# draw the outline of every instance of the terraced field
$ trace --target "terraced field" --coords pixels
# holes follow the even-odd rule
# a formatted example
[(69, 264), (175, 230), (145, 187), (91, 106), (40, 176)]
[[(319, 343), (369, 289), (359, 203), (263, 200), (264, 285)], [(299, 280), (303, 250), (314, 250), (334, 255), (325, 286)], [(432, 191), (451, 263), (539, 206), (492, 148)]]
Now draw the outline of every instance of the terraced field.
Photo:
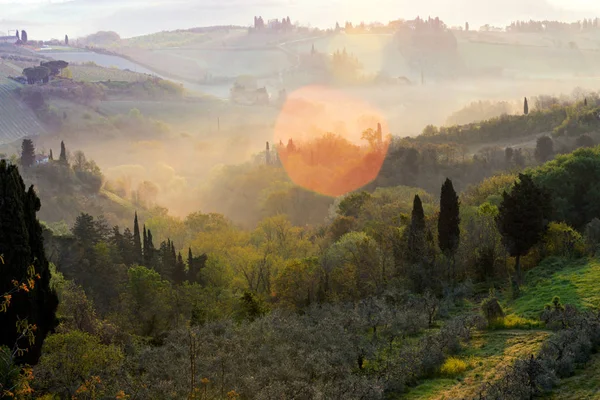
[(0, 144), (7, 144), (21, 139), (25, 137), (31, 137), (41, 135), (46, 132), (33, 111), (25, 104), (20, 101), (14, 91), (20, 84), (0, 76)]
[(111, 81), (123, 81), (130, 82), (141, 81), (147, 79), (148, 75), (126, 70), (122, 70), (117, 68), (107, 68), (99, 66), (87, 65), (70, 65), (69, 68), (71, 71), (73, 80), (77, 81), (92, 82), (113, 80)]

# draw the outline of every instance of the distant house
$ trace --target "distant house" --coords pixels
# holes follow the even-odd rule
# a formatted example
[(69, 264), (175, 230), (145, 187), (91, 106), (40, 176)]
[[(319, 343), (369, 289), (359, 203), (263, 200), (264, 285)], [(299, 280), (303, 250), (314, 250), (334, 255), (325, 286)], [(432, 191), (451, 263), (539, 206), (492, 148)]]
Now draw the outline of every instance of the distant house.
[(35, 158), (35, 165), (47, 164), (49, 161), (49, 157), (46, 155), (36, 155)]
[(17, 43), (18, 40), (16, 36), (0, 36), (0, 44), (13, 44)]

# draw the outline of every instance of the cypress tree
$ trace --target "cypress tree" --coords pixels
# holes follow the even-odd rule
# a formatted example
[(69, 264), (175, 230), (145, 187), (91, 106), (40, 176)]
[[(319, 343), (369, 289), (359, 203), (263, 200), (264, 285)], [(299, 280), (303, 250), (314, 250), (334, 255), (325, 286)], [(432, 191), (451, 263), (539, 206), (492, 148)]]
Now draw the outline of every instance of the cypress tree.
[[(36, 216), (42, 204), (31, 186), (27, 191), (16, 166), (10, 165), (3, 159), (0, 163), (0, 252), (3, 260), (0, 266), (0, 296), (15, 289), (13, 281), (22, 282), (27, 278), (31, 267), (35, 270), (34, 285), (27, 282), (28, 291), (23, 289), (12, 293), (10, 304), (5, 312), (0, 312), (0, 346), (14, 348), (15, 344), (28, 351), (17, 355), (15, 363), (34, 365), (38, 362), (45, 337), (57, 326), (56, 313), (58, 302), (56, 294), (50, 287), (50, 273), (49, 264), (45, 256), (41, 226)], [(21, 338), (16, 326), (19, 319), (26, 319), (28, 324), (33, 324), (36, 328), (33, 332), (35, 339), (32, 343), (25, 338)]]
[(53, 161), (53, 154), (52, 149), (50, 149), (49, 154), (49, 161)]
[(411, 262), (417, 262), (423, 259), (425, 255), (425, 218), (421, 200), (419, 196), (415, 195), (413, 203), (413, 208), (411, 218), (411, 223), (408, 232), (408, 238), (407, 242), (408, 248), (408, 257)]
[(528, 101), (526, 97), (524, 99), (524, 115), (528, 115), (529, 112)]
[(499, 207), (499, 212), (496, 221), (503, 243), (510, 255), (515, 258), (515, 281), (518, 286), (521, 280), (520, 258), (528, 253), (533, 246), (538, 243), (546, 229), (551, 210), (550, 205), (551, 200), (549, 194), (544, 190), (536, 185), (530, 176), (525, 174), (519, 174), (519, 179), (510, 193), (504, 192), (502, 201)]
[(584, 100), (584, 106), (587, 107), (588, 106), (588, 102), (586, 97)]
[(181, 284), (185, 281), (186, 277), (185, 264), (182, 257), (181, 253), (179, 253), (176, 260), (174, 267), (172, 271), (172, 279), (175, 284)]
[[(447, 178), (441, 188), (440, 205), (440, 211), (438, 219), (438, 236), (439, 246), (442, 252), (452, 260), (452, 266), (454, 269), (454, 257), (460, 241), (460, 232), (459, 199), (453, 187), (452, 181)], [(454, 278), (454, 270), (451, 277)]]
[(133, 244), (133, 261), (139, 265), (143, 263), (142, 245), (140, 236), (140, 232), (138, 220), (137, 212), (135, 212), (134, 221)]
[(123, 246), (121, 250), (122, 252), (123, 261), (126, 265), (130, 266), (135, 264), (134, 243), (134, 236), (129, 228), (125, 228), (123, 234)]
[(144, 266), (149, 267), (148, 262), (148, 254), (149, 256), (148, 246), (147, 233), (146, 228), (144, 223), (143, 228), (143, 254)]
[(155, 254), (155, 250), (153, 242), (153, 237), (150, 229), (148, 229), (147, 234), (147, 251), (146, 249), (144, 255), (146, 262), (148, 268), (153, 268), (155, 267), (154, 258)]
[(28, 139), (24, 139), (22, 142), (22, 146), (21, 157), (20, 161), (22, 166), (26, 168), (31, 167), (35, 162), (35, 149), (32, 140)]
[(64, 142), (65, 141), (61, 141), (61, 149), (59, 158), (59, 162), (66, 165), (67, 163), (66, 148)]
[(265, 155), (266, 165), (270, 165), (271, 163), (271, 156), (269, 143), (267, 140), (266, 145), (266, 151)]

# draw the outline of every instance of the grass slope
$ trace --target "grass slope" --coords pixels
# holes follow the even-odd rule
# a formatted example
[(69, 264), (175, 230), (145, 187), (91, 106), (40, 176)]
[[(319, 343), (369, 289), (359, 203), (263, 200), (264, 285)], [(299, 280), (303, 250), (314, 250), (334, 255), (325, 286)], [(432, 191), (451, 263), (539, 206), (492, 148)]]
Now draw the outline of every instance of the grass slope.
[(508, 308), (517, 315), (529, 318), (537, 318), (545, 304), (549, 303), (554, 296), (559, 296), (563, 304), (570, 304), (580, 308), (590, 308), (600, 306), (600, 293), (597, 289), (598, 282), (600, 282), (600, 259), (580, 260), (550, 259), (543, 262), (537, 267), (528, 272), (525, 286), (522, 289), (522, 295)]
[(595, 354), (587, 364), (585, 369), (577, 371), (574, 376), (562, 380), (560, 384), (548, 398), (555, 400), (571, 400), (592, 399), (596, 399), (600, 398), (600, 354)]
[(36, 115), (27, 105), (21, 102), (14, 90), (21, 85), (4, 77), (0, 77), (0, 144), (4, 144), (16, 141), (25, 137), (31, 137), (44, 134), (46, 131), (40, 123)]

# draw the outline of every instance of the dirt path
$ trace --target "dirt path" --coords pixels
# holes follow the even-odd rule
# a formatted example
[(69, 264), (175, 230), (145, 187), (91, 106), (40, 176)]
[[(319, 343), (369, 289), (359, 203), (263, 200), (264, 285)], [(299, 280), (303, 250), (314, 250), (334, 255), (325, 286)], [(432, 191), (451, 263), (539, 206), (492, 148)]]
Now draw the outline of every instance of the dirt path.
[(476, 398), (483, 384), (494, 380), (501, 376), (505, 368), (513, 363), (518, 358), (527, 356), (538, 351), (544, 341), (548, 336), (550, 332), (539, 330), (504, 330), (479, 333), (472, 340), (467, 348), (456, 357), (468, 363), (469, 369), (458, 379), (439, 378), (427, 380), (409, 392), (404, 398), (414, 400), (421, 400), (432, 399), (441, 400), (471, 398)]

